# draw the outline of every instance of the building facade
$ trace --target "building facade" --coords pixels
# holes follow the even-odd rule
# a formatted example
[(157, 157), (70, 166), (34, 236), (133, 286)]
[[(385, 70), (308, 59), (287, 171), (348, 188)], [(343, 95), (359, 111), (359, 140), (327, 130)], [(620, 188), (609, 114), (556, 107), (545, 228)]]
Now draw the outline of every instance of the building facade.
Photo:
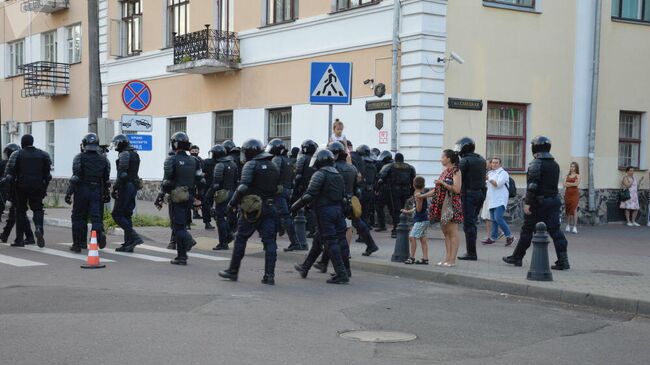
[[(140, 79), (151, 88), (151, 105), (139, 114), (153, 118), (152, 151), (143, 151), (142, 178), (160, 180), (171, 133), (184, 130), (205, 154), (212, 144), (231, 138), (238, 144), (249, 138), (283, 138), (295, 147), (308, 137), (323, 145), (328, 140), (328, 106), (309, 104), (311, 62), (352, 62), (352, 104), (333, 106), (333, 117), (345, 122), (345, 134), (355, 145), (364, 144), (384, 150), (391, 149), (391, 138), (396, 137), (397, 148), (431, 184), (440, 171), (440, 153), (464, 135), (472, 136), (481, 154), (501, 157), (522, 188), (525, 168), (532, 158), (528, 146), (533, 136), (544, 133), (554, 140), (554, 152), (565, 173), (571, 160), (581, 164), (584, 189), (588, 188), (589, 122), (595, 120), (595, 167), (593, 173), (598, 218), (605, 221), (621, 176), (620, 169), (629, 165), (645, 171), (649, 162), (648, 135), (650, 40), (650, 0), (602, 0), (598, 42), (596, 31), (596, 0), (401, 0), (399, 13), (398, 112), (396, 136), (392, 136), (393, 122), (390, 109), (367, 110), (367, 103), (391, 99), (394, 0), (99, 0), (101, 73), (104, 117), (115, 121), (115, 133), (119, 132), (121, 115), (133, 114), (121, 99), (126, 82)], [(31, 129), (40, 147), (50, 150), (55, 158), (54, 176), (66, 177), (79, 140), (87, 129), (88, 81), (85, 2), (80, 0), (24, 0), (1, 2), (2, 20), (0, 99), (3, 145)], [(68, 66), (68, 86), (63, 91), (48, 84), (29, 91), (28, 75), (44, 68), (19, 68), (15, 65), (54, 60)], [(380, 98), (374, 95), (378, 84), (386, 85), (386, 95)], [(599, 60), (598, 73), (594, 76), (594, 60)]]

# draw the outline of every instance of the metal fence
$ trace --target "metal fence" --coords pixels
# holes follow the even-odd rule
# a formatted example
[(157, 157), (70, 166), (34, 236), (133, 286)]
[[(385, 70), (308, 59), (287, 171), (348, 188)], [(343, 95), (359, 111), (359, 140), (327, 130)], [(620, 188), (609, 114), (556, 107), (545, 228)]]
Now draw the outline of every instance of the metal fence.
[(221, 61), (225, 63), (232, 64), (240, 63), (240, 58), (239, 41), (235, 32), (217, 30), (206, 28), (207, 29), (182, 35), (174, 35), (174, 64), (179, 64), (192, 61), (208, 59), (212, 59)]
[(24, 76), (24, 87), (21, 92), (21, 97), (31, 97), (44, 96), (49, 97), (59, 95), (68, 95), (70, 91), (69, 82), (69, 75), (70, 65), (65, 63), (61, 63), (42, 61), (21, 65), (20, 69)]

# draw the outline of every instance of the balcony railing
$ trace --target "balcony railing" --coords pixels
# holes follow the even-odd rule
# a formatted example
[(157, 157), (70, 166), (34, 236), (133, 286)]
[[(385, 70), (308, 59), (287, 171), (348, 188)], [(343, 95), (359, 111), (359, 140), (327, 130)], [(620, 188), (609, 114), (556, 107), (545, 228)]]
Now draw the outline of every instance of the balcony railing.
[(31, 97), (35, 97), (42, 96), (49, 97), (61, 95), (68, 95), (70, 90), (69, 85), (69, 64), (41, 61), (27, 64), (20, 67), (24, 77), (24, 87), (21, 92), (22, 98)]
[(23, 0), (21, 4), (21, 8), (23, 12), (33, 12), (52, 13), (61, 10), (69, 8), (69, 0)]
[(240, 61), (239, 42), (236, 33), (232, 32), (211, 29), (206, 24), (206, 29), (199, 31), (182, 35), (174, 36), (173, 41), (174, 54), (173, 56), (174, 64), (167, 67), (167, 72), (197, 73), (202, 74), (213, 73), (226, 71), (232, 69), (238, 69)]

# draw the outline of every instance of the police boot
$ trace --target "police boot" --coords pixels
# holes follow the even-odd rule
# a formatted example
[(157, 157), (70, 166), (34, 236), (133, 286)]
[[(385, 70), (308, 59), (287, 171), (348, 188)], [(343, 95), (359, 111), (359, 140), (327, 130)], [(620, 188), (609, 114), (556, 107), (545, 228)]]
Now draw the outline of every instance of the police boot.
[(167, 249), (174, 250), (176, 250), (176, 241), (175, 237), (172, 236), (169, 243), (167, 247)]
[(13, 247), (24, 247), (24, 242), (21, 240), (16, 239), (10, 246)]
[(359, 243), (367, 243), (365, 238), (364, 238), (360, 236), (356, 239), (356, 241), (354, 242)]
[(318, 262), (314, 264), (313, 267), (320, 271), (322, 273), (326, 273), (327, 271), (327, 264), (322, 262)]
[(391, 238), (397, 238), (396, 228), (394, 227), (392, 231), (391, 232)]
[(292, 244), (282, 250), (285, 252), (289, 252), (296, 251), (300, 249), (300, 246), (297, 244)]
[(560, 252), (562, 253), (558, 253), (558, 259), (555, 264), (551, 266), (551, 269), (556, 270), (569, 270), (570, 266), (567, 252)]
[(187, 265), (187, 260), (186, 260), (179, 258), (175, 258), (171, 260), (170, 263), (174, 265), (185, 266)]
[(296, 264), (295, 263), (294, 268), (300, 275), (303, 279), (307, 278), (309, 269), (307, 268), (302, 264)]
[(373, 238), (368, 234), (367, 238), (366, 239), (367, 247), (366, 251), (361, 254), (364, 256), (369, 256), (373, 253), (379, 250), (379, 249), (375, 242)]
[(227, 250), (229, 249), (229, 245), (227, 243), (223, 244), (219, 243), (221, 244), (219, 244), (213, 248), (213, 250), (218, 251), (223, 250)]
[(8, 241), (9, 236), (9, 232), (7, 232), (6, 230), (1, 233), (3, 234), (0, 234), (0, 242), (5, 243)]
[(382, 232), (387, 230), (386, 226), (378, 225), (380, 226), (375, 229), (375, 232)]
[(221, 277), (233, 281), (237, 281), (238, 279), (238, 273), (236, 270), (232, 269), (226, 269), (228, 270), (221, 271), (217, 274)]
[(35, 234), (37, 242), (38, 247), (42, 248), (43, 247), (45, 246), (44, 235), (43, 227), (41, 226), (35, 226)]
[[(140, 236), (134, 231), (128, 236), (130, 236), (130, 240), (121, 247), (123, 252), (125, 252), (132, 253), (137, 245), (143, 244), (144, 242)], [(115, 250), (118, 251), (118, 249)]]
[(98, 243), (99, 249), (102, 249), (106, 247), (107, 242), (107, 238), (104, 232), (100, 231), (98, 234)]
[(193, 247), (197, 244), (196, 240), (195, 240), (192, 238), (190, 238), (190, 240), (187, 245), (187, 252), (190, 252), (192, 248)]
[(503, 257), (502, 259), (505, 263), (509, 264), (519, 267), (523, 266), (522, 265), (522, 258), (518, 258), (514, 256), (505, 256), (507, 257)]
[(263, 284), (270, 285), (275, 285), (274, 276), (265, 274), (261, 280), (262, 285)]
[(350, 257), (343, 257), (342, 260), (348, 276), (348, 278), (350, 278), (352, 277), (350, 265)]
[(205, 223), (205, 229), (208, 230), (214, 230), (215, 228), (210, 222), (206, 222), (208, 223)]

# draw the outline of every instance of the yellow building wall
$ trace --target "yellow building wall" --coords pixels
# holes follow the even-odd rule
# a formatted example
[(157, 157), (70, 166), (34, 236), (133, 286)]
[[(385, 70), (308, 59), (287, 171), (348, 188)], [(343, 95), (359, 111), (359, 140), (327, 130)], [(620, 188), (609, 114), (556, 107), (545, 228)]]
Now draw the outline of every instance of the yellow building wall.
[[(484, 104), (483, 111), (445, 109), (445, 146), (452, 148), (456, 140), (464, 136), (475, 138), (478, 152), (484, 155), (486, 151), (487, 101), (521, 103), (529, 104), (527, 116), (527, 138), (542, 134), (549, 136), (554, 142), (553, 152), (564, 172), (572, 159), (570, 154), (574, 56), (574, 42), (576, 7), (574, 1), (544, 1), (542, 14), (500, 9), (483, 6), (480, 1), (448, 1), (447, 52), (453, 51), (464, 57), (465, 64), (451, 62), (445, 76), (446, 97), (482, 99)], [(525, 176), (521, 174), (515, 177), (521, 187)], [(527, 157), (526, 164), (531, 160)]]

